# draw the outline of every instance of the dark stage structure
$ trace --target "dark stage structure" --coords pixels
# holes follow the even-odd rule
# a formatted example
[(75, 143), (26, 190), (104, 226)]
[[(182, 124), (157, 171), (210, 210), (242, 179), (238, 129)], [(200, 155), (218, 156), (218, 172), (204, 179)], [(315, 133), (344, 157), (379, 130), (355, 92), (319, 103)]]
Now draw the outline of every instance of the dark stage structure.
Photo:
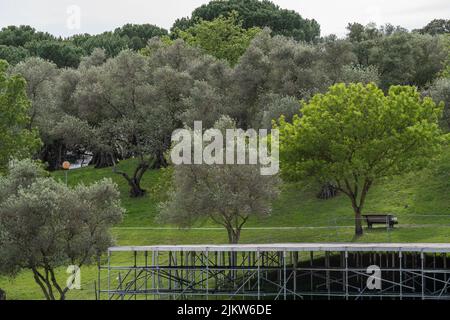
[(281, 299), (285, 300), (298, 299), (344, 299), (348, 300), (373, 299), (449, 299), (450, 270), (448, 257), (450, 250), (450, 244), (416, 243), (289, 243), (283, 244), (192, 245), (134, 246), (109, 248), (107, 265), (99, 265), (97, 297), (101, 299), (245, 299)]

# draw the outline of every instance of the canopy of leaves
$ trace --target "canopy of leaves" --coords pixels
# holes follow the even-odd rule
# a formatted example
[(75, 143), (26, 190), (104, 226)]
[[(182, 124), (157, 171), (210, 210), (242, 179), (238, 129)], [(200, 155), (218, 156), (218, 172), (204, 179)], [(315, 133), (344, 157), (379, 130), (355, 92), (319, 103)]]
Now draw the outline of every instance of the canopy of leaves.
[(399, 27), (395, 27), (389, 24), (378, 28), (373, 23), (365, 26), (358, 23), (348, 24), (347, 28), (349, 31), (347, 37), (353, 44), (353, 50), (357, 57), (358, 64), (364, 66), (376, 66), (380, 75), (380, 82), (381, 86), (384, 90), (388, 89), (390, 85), (414, 85), (423, 87), (436, 78), (443, 68), (443, 64), (448, 51), (443, 36), (432, 36), (429, 34), (409, 33), (406, 29)]
[(48, 33), (39, 32), (30, 26), (23, 25), (21, 26), (10, 26), (2, 28), (0, 32), (0, 45), (3, 45), (19, 47), (24, 47), (28, 43), (32, 41), (54, 40), (56, 38)]
[[(183, 164), (174, 166), (172, 184), (174, 188), (170, 196), (170, 200), (163, 204), (160, 219), (169, 222), (185, 227), (189, 227), (195, 222), (210, 219), (223, 226), (227, 229), (230, 243), (237, 243), (243, 226), (251, 216), (261, 217), (270, 214), (272, 201), (278, 194), (279, 181), (277, 176), (265, 176), (260, 174), (260, 165), (248, 164), (244, 165), (224, 164), (202, 164), (194, 165)], [(213, 127), (220, 130), (225, 134), (225, 130), (235, 128), (234, 122), (228, 117), (222, 117)], [(192, 137), (197, 133), (192, 132)]]
[(221, 16), (228, 16), (233, 12), (237, 12), (240, 19), (242, 19), (243, 28), (248, 29), (255, 27), (262, 28), (269, 27), (275, 34), (282, 35), (296, 39), (310, 42), (316, 40), (320, 34), (320, 26), (314, 19), (310, 20), (302, 18), (297, 12), (290, 10), (282, 9), (271, 1), (265, 0), (261, 1), (257, 0), (228, 0), (224, 1), (220, 0), (218, 1), (211, 1), (207, 4), (201, 6), (194, 10), (190, 18), (184, 18), (176, 20), (171, 30), (172, 32), (178, 29), (185, 30), (193, 26), (201, 20), (211, 21)]
[(427, 96), (431, 97), (435, 102), (442, 102), (444, 105), (444, 109), (443, 116), (441, 122), (442, 126), (446, 131), (450, 131), (450, 78), (441, 78), (434, 81), (430, 87), (424, 92)]
[(9, 46), (5, 45), (0, 45), (0, 59), (7, 61), (10, 65), (14, 65), (22, 61), (27, 57), (29, 56), (29, 51), (22, 47)]
[(254, 36), (261, 30), (258, 28), (243, 29), (241, 23), (237, 21), (237, 18), (234, 14), (226, 18), (221, 16), (211, 21), (202, 21), (195, 25), (185, 30), (177, 30), (177, 36), (185, 40), (188, 44), (202, 48), (206, 52), (214, 56), (219, 59), (227, 60), (232, 65), (236, 64), (238, 60), (246, 50)]
[(6, 72), (8, 65), (4, 60), (0, 60), (0, 152), (0, 170), (3, 170), (11, 157), (29, 157), (39, 146), (40, 142), (36, 132), (29, 129), (30, 119), (28, 115), (28, 111), (30, 107), (30, 102), (27, 97), (26, 90), (26, 84), (24, 78), (20, 76), (9, 76)]
[(442, 137), (438, 124), (443, 105), (437, 105), (429, 98), (422, 99), (414, 87), (404, 86), (392, 86), (386, 96), (373, 84), (354, 84), (348, 85), (338, 84), (331, 87), (327, 93), (314, 96), (302, 109), (302, 117), (295, 116), (292, 123), (286, 122), (282, 117), (279, 124), (280, 134), (280, 153), (283, 175), (290, 180), (314, 176), (324, 179), (335, 181), (337, 185), (344, 185), (344, 180), (351, 181), (359, 177), (359, 181), (366, 179), (374, 180), (378, 178), (400, 174), (420, 168), (430, 161), (439, 149)]
[(280, 159), (282, 176), (289, 180), (295, 180), (313, 178), (320, 181), (330, 183), (350, 199), (355, 215), (355, 235), (359, 237), (363, 233), (361, 216), (367, 195), (373, 183), (379, 179), (405, 173), (423, 168), (438, 154), (444, 138), (438, 124), (442, 109), (442, 103), (438, 106), (429, 98), (422, 99), (416, 88), (408, 86), (391, 86), (386, 96), (375, 84), (336, 84), (325, 94), (316, 94), (302, 109), (302, 116), (294, 116), (292, 123), (288, 123), (281, 116), (278, 127), (280, 131)]
[(8, 175), (0, 179), (0, 271), (7, 274), (14, 275), (22, 269), (31, 269), (36, 281), (41, 287), (47, 299), (55, 299), (57, 291), (63, 300), (68, 288), (60, 284), (55, 277), (54, 268), (63, 265), (76, 265), (80, 267), (94, 261), (113, 243), (109, 230), (111, 226), (121, 221), (123, 212), (120, 203), (120, 197), (117, 186), (110, 180), (105, 179), (90, 186), (80, 185), (74, 188), (70, 188), (63, 184), (45, 176), (45, 172), (37, 165), (29, 160), (11, 162)]
[(424, 34), (429, 34), (433, 35), (450, 33), (450, 20), (448, 19), (434, 19), (425, 26), (423, 28), (414, 30), (416, 32), (418, 32)]
[(128, 24), (116, 29), (113, 33), (123, 38), (126, 37), (128, 40), (128, 48), (135, 50), (139, 50), (145, 47), (148, 41), (154, 37), (160, 37), (168, 35), (168, 31), (164, 29), (154, 25), (150, 24)]
[(108, 57), (113, 57), (123, 50), (128, 49), (139, 50), (145, 47), (150, 39), (154, 37), (164, 36), (168, 34), (167, 30), (150, 24), (127, 24), (122, 27), (118, 28), (112, 32), (106, 32), (96, 35), (82, 34), (73, 36), (65, 39), (61, 38), (57, 38), (47, 33), (39, 32), (29, 26), (11, 26), (3, 28), (0, 32), (0, 58), (6, 60), (12, 65), (24, 60), (28, 56), (36, 56), (53, 62), (59, 67), (77, 67), (82, 57), (91, 54), (97, 48), (104, 49)]
[(77, 67), (83, 54), (83, 50), (69, 42), (57, 40), (46, 40), (42, 41), (32, 41), (26, 44), (26, 48), (30, 53), (30, 55), (40, 57), (46, 60), (54, 62), (59, 68), (66, 67), (70, 67), (74, 68)]

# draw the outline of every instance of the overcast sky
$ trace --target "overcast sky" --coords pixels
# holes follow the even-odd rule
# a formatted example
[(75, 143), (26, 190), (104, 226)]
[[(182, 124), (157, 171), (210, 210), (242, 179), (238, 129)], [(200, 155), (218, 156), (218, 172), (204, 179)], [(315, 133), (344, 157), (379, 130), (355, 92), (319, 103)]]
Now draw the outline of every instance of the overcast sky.
[[(113, 29), (126, 23), (151, 23), (169, 29), (177, 17), (188, 16), (194, 8), (209, 1), (195, 0), (66, 0), (0, 0), (0, 27), (25, 24), (32, 26), (39, 30), (46, 31), (56, 35), (66, 36), (78, 33), (89, 33), (94, 34)], [(294, 10), (298, 12), (304, 17), (317, 19), (321, 27), (321, 35), (327, 35), (333, 33), (343, 37), (346, 33), (345, 28), (348, 22), (359, 22), (364, 24), (372, 22), (379, 24), (390, 23), (412, 29), (421, 27), (436, 17), (450, 19), (450, 5), (449, 0), (341, 0), (337, 1), (329, 0), (272, 0), (281, 7)]]

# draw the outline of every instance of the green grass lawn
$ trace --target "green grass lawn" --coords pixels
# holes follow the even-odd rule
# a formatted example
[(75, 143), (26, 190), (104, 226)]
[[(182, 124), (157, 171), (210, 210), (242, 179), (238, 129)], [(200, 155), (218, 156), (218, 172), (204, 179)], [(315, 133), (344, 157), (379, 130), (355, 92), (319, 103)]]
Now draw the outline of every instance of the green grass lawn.
[[(285, 184), (279, 199), (274, 202), (271, 216), (261, 219), (249, 220), (241, 238), (241, 243), (300, 242), (347, 242), (351, 241), (370, 242), (449, 242), (450, 236), (450, 148), (447, 148), (439, 161), (426, 170), (383, 181), (378, 181), (369, 192), (365, 212), (393, 213), (398, 217), (399, 223), (390, 233), (381, 227), (365, 232), (364, 236), (358, 239), (353, 238), (353, 215), (349, 200), (342, 195), (330, 200), (320, 200), (315, 197), (317, 190), (298, 184)], [(225, 231), (210, 222), (204, 222), (189, 230), (180, 230), (172, 226), (158, 224), (155, 220), (158, 209), (158, 199), (151, 193), (140, 199), (129, 199), (127, 184), (122, 177), (112, 172), (111, 168), (99, 169), (89, 167), (68, 172), (68, 181), (71, 186), (81, 182), (89, 184), (104, 177), (110, 177), (118, 184), (122, 195), (122, 204), (127, 210), (123, 222), (112, 230), (118, 245), (192, 244), (198, 243), (209, 244), (226, 243), (227, 239)], [(14, 279), (0, 278), (0, 287), (6, 291), (9, 299), (43, 299), (42, 295), (29, 272), (22, 272)], [(97, 278), (97, 269), (93, 266), (82, 267), (82, 290), (73, 290), (68, 295), (68, 299), (94, 299), (93, 283)], [(143, 179), (143, 187), (150, 190), (158, 183), (161, 173), (156, 170), (147, 172)], [(121, 163), (122, 170), (132, 171), (133, 159)], [(61, 268), (57, 275), (62, 279), (66, 279), (65, 269)], [(64, 180), (64, 172), (55, 172), (54, 177)]]

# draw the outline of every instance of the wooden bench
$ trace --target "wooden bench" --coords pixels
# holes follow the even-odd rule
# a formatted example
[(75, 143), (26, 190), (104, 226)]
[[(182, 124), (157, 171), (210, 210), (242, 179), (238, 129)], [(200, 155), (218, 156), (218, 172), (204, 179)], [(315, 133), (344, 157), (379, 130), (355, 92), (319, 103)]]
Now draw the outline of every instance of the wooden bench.
[(363, 215), (367, 223), (369, 229), (372, 229), (372, 225), (375, 224), (383, 224), (389, 227), (389, 228), (393, 228), (395, 224), (398, 224), (397, 218), (394, 215), (390, 214), (372, 214), (368, 215)]

